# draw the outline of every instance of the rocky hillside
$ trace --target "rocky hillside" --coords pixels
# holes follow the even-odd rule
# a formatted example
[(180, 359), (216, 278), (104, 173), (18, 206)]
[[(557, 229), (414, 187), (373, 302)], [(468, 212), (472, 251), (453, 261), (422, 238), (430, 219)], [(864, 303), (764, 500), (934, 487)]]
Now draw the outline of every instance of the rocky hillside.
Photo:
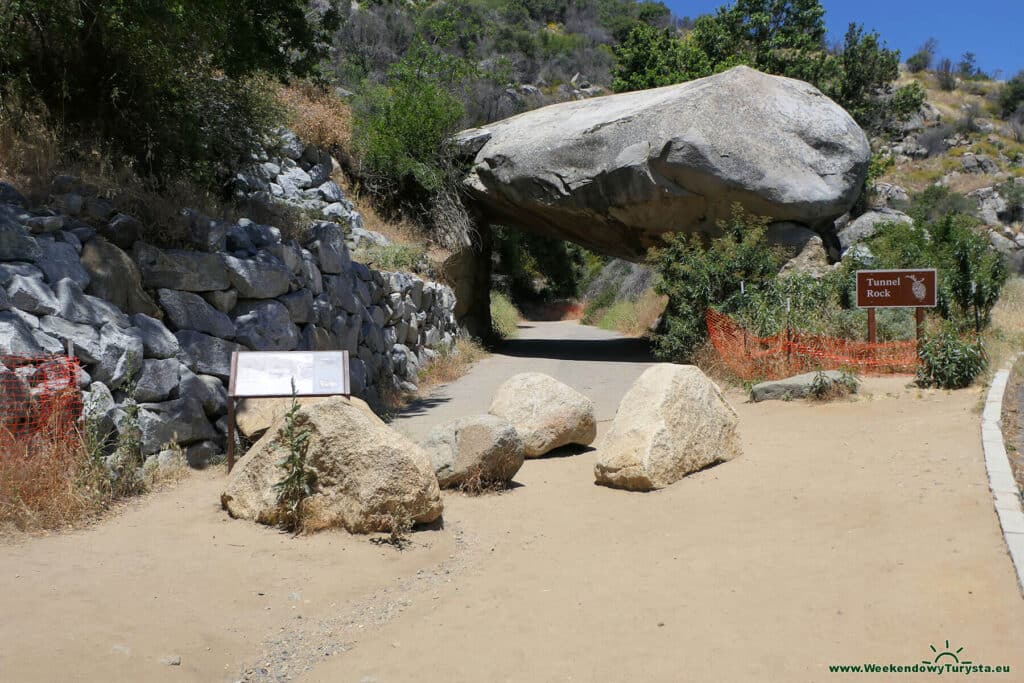
[(935, 186), (949, 189), (954, 196), (963, 196), (962, 206), (977, 215), (993, 246), (1006, 256), (1015, 272), (1024, 272), (1024, 237), (1021, 233), (1024, 228), (1024, 129), (1018, 121), (1002, 116), (998, 98), (1005, 84), (989, 80), (961, 80), (954, 90), (940, 88), (937, 75), (929, 72), (914, 74), (903, 72), (902, 81), (919, 83), (925, 88), (927, 99), (919, 114), (906, 122), (888, 138), (873, 140), (876, 158), (887, 166), (874, 184), (869, 203), (877, 207), (904, 209), (910, 196)]

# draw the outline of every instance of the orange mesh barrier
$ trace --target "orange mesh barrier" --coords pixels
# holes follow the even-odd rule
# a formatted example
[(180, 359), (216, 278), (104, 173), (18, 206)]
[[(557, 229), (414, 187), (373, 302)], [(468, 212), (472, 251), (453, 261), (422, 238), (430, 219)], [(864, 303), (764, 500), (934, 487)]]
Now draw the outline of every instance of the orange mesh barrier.
[(35, 356), (0, 356), (0, 435), (6, 434), (9, 438), (26, 439), (47, 430), (49, 436), (62, 436), (71, 433), (82, 411), (82, 399), (78, 384), (80, 369), (76, 358), (57, 355)]
[(916, 341), (906, 341), (871, 343), (789, 330), (767, 337), (753, 335), (731, 318), (712, 309), (706, 311), (706, 322), (711, 341), (722, 360), (743, 379), (774, 379), (817, 370), (846, 369), (861, 374), (915, 373), (918, 361)]

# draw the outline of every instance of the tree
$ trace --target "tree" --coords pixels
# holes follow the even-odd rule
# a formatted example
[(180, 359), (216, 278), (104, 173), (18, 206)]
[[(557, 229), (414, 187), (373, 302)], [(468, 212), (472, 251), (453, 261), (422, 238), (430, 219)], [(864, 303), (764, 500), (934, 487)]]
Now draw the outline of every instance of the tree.
[(643, 23), (635, 25), (623, 42), (613, 48), (616, 64), (613, 70), (613, 90), (620, 92), (653, 88), (673, 84), (687, 80), (687, 60), (684, 42), (680, 40), (674, 30), (667, 28), (661, 29)]
[(1021, 71), (1006, 83), (1000, 95), (999, 102), (1004, 116), (1009, 116), (1018, 110), (1024, 103), (1024, 71)]
[(938, 46), (938, 42), (934, 37), (930, 37), (918, 50), (918, 51), (907, 60), (907, 67), (913, 73), (918, 73), (931, 68)]
[(898, 77), (899, 53), (885, 48), (876, 32), (865, 33), (862, 26), (850, 23), (842, 52), (838, 59), (840, 63), (839, 76), (824, 83), (822, 89), (848, 110), (855, 119), (865, 127), (874, 128), (885, 119), (885, 106), (876, 94)]
[(984, 75), (977, 66), (976, 55), (972, 52), (967, 51), (962, 55), (957, 65), (957, 72), (959, 76), (965, 79), (977, 78)]
[(935, 73), (940, 89), (947, 91), (953, 91), (956, 87), (957, 81), (952, 62), (949, 58), (944, 58), (940, 63)]
[[(899, 52), (887, 48), (876, 32), (865, 32), (862, 26), (850, 24), (844, 43), (834, 54), (826, 49), (824, 11), (818, 0), (738, 0), (734, 5), (721, 8), (713, 15), (700, 17), (686, 36), (680, 40), (667, 33), (658, 33), (648, 27), (637, 27), (616, 50), (615, 87), (617, 91), (640, 89), (701, 78), (743, 63), (766, 72), (804, 80), (813, 84), (848, 110), (863, 127), (878, 128), (888, 121), (891, 111), (904, 115), (919, 106), (922, 94), (920, 88), (902, 89), (893, 95), (890, 85), (898, 75)], [(893, 110), (889, 102), (899, 105)]]

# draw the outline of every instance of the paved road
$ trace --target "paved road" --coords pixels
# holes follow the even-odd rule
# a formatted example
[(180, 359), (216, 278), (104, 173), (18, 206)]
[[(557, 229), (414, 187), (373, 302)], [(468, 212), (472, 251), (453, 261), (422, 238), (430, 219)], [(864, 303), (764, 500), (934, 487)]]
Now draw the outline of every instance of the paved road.
[(621, 337), (615, 333), (572, 322), (525, 322), (520, 325), (519, 336), (506, 342), (497, 352), (477, 364), (469, 375), (452, 384), (442, 387), (429, 398), (418, 401), (393, 421), (392, 426), (419, 441), (437, 424), (447, 419), (487, 412), (491, 399), (499, 385), (514, 374), (522, 372), (540, 372), (553, 376), (591, 398), (595, 403), (596, 417), (600, 423), (612, 420), (620, 399), (637, 377), (653, 363), (647, 343), (642, 340)]

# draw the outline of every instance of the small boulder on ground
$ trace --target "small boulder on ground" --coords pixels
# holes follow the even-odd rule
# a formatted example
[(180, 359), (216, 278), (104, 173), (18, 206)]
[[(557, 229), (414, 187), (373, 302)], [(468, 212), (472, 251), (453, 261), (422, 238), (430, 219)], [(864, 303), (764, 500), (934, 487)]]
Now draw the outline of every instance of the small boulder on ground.
[(492, 415), (481, 415), (454, 419), (435, 427), (422, 445), (430, 457), (441, 488), (456, 487), (466, 483), (468, 479), (477, 478), (482, 485), (510, 482), (524, 462), (524, 446), (515, 429), (506, 419)]
[(737, 431), (737, 416), (716, 385), (697, 366), (660, 364), (646, 370), (623, 397), (609, 431), (599, 446), (595, 475), (597, 483), (617, 488), (640, 491), (663, 488), (690, 474), (717, 462), (730, 460), (741, 455), (742, 449)]
[(593, 401), (575, 390), (549, 376), (539, 373), (522, 373), (512, 377), (498, 388), (489, 410), (490, 414), (505, 418), (513, 425), (523, 442), (527, 458), (539, 457), (555, 449), (571, 444), (590, 445), (596, 437), (596, 424)]
[[(422, 448), (367, 414), (344, 397), (332, 397), (302, 408), (301, 414), (309, 431), (306, 465), (315, 475), (314, 491), (301, 503), (301, 527), (307, 531), (341, 526), (354, 534), (389, 530), (407, 520), (413, 523), (428, 523), (439, 519), (443, 509), (439, 487), (428, 456)], [(237, 464), (229, 476), (221, 502), (232, 517), (252, 520), (266, 524), (276, 524), (280, 517), (275, 486), (284, 476), (278, 464), (285, 453), (280, 434), (284, 419), (277, 421)]]
[[(857, 387), (855, 382), (847, 384), (847, 376), (836, 370), (819, 372), (811, 372), (783, 379), (766, 381), (755, 385), (751, 390), (751, 401), (758, 402), (768, 400), (790, 400), (808, 397), (812, 392), (816, 382), (826, 382), (832, 385), (838, 385), (842, 384), (847, 387), (849, 393), (856, 393)], [(827, 391), (827, 387), (823, 387), (822, 391)]]

